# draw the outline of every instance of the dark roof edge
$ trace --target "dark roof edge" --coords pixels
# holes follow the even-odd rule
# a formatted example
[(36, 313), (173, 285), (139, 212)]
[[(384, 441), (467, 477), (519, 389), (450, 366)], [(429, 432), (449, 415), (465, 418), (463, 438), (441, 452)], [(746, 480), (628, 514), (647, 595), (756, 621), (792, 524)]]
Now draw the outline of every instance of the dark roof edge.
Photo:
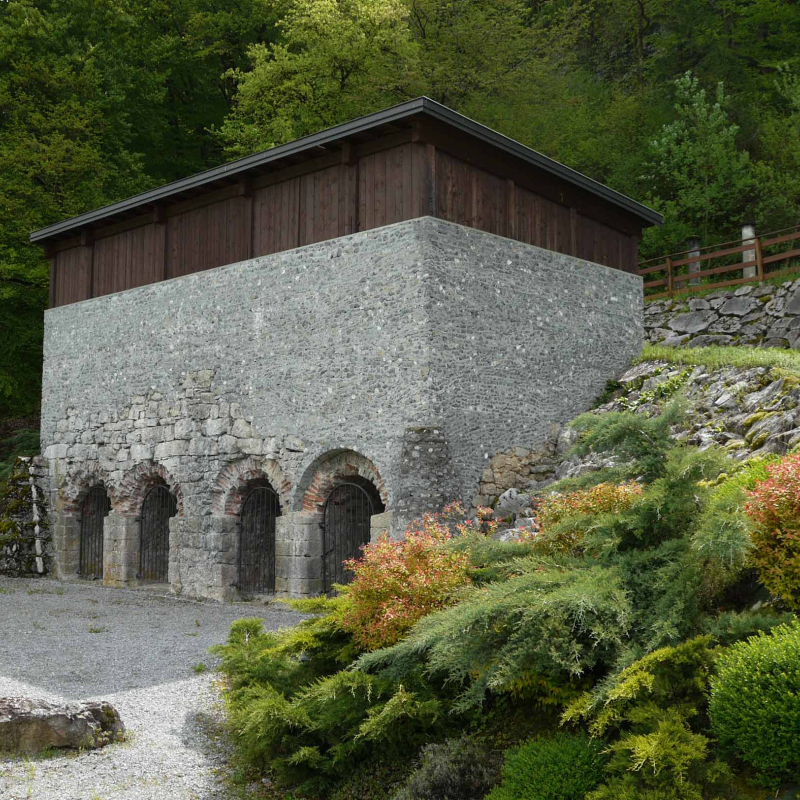
[(197, 187), (221, 178), (235, 176), (252, 168), (377, 126), (406, 118), (420, 112), (426, 113), (572, 183), (608, 201), (650, 224), (661, 224), (663, 216), (648, 207), (485, 126), (426, 97), (420, 97), (301, 138), (210, 169), (45, 227), (30, 234), (30, 241), (35, 243), (99, 221), (114, 214), (165, 199), (178, 192)]

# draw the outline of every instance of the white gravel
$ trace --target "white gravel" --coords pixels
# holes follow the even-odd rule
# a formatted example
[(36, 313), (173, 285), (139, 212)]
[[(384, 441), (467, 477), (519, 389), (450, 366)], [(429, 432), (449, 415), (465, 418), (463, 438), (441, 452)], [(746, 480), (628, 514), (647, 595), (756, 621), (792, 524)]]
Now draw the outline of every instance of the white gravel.
[[(288, 610), (246, 603), (224, 604), (180, 600), (145, 590), (108, 589), (93, 583), (62, 583), (50, 580), (0, 579), (0, 696), (16, 695), (53, 700), (107, 700), (117, 708), (128, 731), (128, 741), (95, 751), (26, 759), (0, 754), (0, 800), (229, 800), (225, 785), (226, 751), (218, 732), (222, 712), (213, 671), (216, 662), (207, 647), (224, 641), (233, 619), (260, 616), (269, 630), (295, 624), (302, 617)], [(197, 675), (193, 667), (201, 662), (209, 669)]]

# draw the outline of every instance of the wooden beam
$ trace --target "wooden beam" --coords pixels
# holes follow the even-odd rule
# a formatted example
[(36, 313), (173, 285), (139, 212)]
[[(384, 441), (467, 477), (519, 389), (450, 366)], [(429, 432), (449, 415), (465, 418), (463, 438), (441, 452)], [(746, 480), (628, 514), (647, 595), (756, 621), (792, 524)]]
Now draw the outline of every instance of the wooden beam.
[(508, 238), (516, 238), (516, 189), (514, 179), (507, 179), (506, 184), (506, 234)]
[(436, 146), (432, 143), (426, 143), (426, 211), (428, 215), (434, 216), (438, 216), (437, 199), (438, 201), (437, 181), (436, 158)]

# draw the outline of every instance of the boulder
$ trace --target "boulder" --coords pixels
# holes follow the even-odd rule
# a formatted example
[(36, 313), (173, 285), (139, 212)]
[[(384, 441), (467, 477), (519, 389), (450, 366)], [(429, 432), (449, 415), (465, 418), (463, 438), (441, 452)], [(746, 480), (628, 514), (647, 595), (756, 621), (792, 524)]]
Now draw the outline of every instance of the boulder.
[(123, 738), (125, 728), (116, 709), (107, 702), (91, 702), (59, 704), (16, 697), (0, 698), (0, 750), (15, 752), (37, 752), (51, 748), (95, 749)]
[(689, 343), (689, 346), (693, 348), (715, 346), (722, 346), (729, 345), (732, 341), (732, 337), (728, 335), (704, 335), (693, 338)]

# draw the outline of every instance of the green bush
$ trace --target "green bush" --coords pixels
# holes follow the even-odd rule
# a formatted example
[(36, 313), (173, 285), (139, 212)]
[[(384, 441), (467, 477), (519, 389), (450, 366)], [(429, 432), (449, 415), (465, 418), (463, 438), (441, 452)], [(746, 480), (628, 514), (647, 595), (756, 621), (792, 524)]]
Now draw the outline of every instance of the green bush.
[(605, 759), (603, 753), (604, 745), (601, 741), (591, 740), (583, 734), (560, 733), (551, 738), (533, 740), (516, 749), (509, 751), (502, 772), (503, 782), (488, 795), (487, 800), (581, 800), (602, 781)]
[(459, 739), (452, 739), (440, 744), (427, 745), (423, 750), (419, 767), (410, 777), (401, 790), (394, 796), (393, 800), (482, 800), (497, 783), (500, 777), (501, 758), (499, 754), (487, 749), (486, 745), (470, 737), (464, 736)]
[(768, 783), (777, 784), (783, 779), (797, 778), (800, 771), (800, 623), (795, 621), (731, 646), (719, 659), (716, 676), (712, 679), (709, 709), (713, 728), (722, 746), (756, 768)]

